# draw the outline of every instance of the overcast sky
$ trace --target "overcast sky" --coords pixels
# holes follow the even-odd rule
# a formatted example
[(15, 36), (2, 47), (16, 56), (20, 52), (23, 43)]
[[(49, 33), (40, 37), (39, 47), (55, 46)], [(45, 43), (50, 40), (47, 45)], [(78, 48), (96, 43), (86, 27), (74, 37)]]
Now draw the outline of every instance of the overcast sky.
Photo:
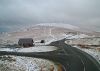
[(100, 0), (0, 0), (0, 27), (4, 27), (4, 26), (9, 28), (9, 27), (22, 25), (34, 24), (41, 23), (62, 23), (76, 25), (81, 26), (87, 28), (93, 29), (99, 31), (100, 31), (100, 4)]

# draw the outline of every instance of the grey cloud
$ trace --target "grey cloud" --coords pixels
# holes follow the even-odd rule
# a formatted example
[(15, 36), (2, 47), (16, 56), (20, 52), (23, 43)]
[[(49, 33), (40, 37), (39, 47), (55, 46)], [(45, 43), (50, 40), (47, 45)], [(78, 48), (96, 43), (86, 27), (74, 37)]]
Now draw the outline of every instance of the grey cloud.
[(100, 0), (0, 0), (0, 24), (5, 26), (6, 25), (26, 24), (26, 25), (30, 23), (30, 24), (43, 23), (47, 23), (45, 22), (49, 23), (50, 21), (50, 23), (54, 22), (59, 23), (59, 22), (71, 24), (81, 26), (81, 23), (85, 28), (85, 24), (86, 26), (88, 22), (90, 24), (88, 25), (96, 26), (96, 23), (98, 26), (100, 22), (95, 21), (91, 23), (90, 21), (94, 20), (98, 18), (100, 18)]

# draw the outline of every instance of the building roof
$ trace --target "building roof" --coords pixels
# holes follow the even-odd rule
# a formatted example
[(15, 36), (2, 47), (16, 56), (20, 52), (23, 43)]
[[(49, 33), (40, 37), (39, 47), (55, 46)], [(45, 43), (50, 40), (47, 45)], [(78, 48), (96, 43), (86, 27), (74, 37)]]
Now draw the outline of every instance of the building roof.
[(19, 43), (33, 43), (33, 39), (31, 38), (20, 38), (18, 42)]

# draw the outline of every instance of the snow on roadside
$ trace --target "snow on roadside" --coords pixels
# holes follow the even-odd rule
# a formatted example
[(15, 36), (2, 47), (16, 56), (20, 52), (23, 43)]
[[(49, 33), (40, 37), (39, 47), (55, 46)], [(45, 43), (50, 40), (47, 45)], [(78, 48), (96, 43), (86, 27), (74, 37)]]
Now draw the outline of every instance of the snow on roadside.
[[(54, 67), (54, 71), (57, 71), (57, 65), (52, 62), (52, 61), (41, 59), (29, 57), (13, 56), (8, 56), (9, 58), (9, 60), (7, 60), (7, 55), (5, 56), (4, 57), (6, 57), (6, 60), (4, 60), (3, 56), (0, 58), (0, 70), (7, 71), (50, 71), (52, 65)], [(8, 61), (11, 60), (11, 58), (15, 60), (13, 61)], [(3, 60), (2, 61), (2, 59), (3, 59)]]

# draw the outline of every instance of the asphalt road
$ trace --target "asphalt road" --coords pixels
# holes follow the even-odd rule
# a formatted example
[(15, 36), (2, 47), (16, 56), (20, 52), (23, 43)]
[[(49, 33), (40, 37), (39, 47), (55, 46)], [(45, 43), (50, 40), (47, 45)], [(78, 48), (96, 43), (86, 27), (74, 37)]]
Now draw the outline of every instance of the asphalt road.
[[(74, 56), (75, 54), (77, 58), (72, 60), (77, 60), (78, 57), (81, 61), (83, 65), (83, 68), (81, 70), (75, 69), (77, 70), (68, 70), (71, 71), (100, 71), (100, 65), (93, 57), (86, 53), (76, 48), (71, 46), (64, 43), (65, 39), (55, 42), (51, 43), (51, 45), (53, 45), (62, 49), (64, 49), (62, 50), (66, 53), (64, 54), (72, 54)], [(78, 66), (80, 64), (74, 61), (77, 65)], [(55, 45), (56, 44), (58, 45)], [(72, 62), (71, 61), (71, 63), (72, 63)], [(77, 68), (78, 68), (79, 67), (77, 67)]]
[(71, 46), (64, 43), (65, 39), (57, 41), (50, 43), (52, 44), (48, 44), (50, 45), (58, 47), (58, 50), (53, 51), (49, 52), (41, 52), (39, 53), (35, 52), (29, 53), (15, 52), (5, 52), (7, 51), (3, 52), (5, 51), (0, 51), (0, 55), (13, 55), (22, 56), (33, 57), (47, 59), (52, 60), (52, 61), (60, 63), (63, 67), (63, 71), (100, 71), (100, 65), (93, 57), (86, 53), (74, 47), (71, 47)]

